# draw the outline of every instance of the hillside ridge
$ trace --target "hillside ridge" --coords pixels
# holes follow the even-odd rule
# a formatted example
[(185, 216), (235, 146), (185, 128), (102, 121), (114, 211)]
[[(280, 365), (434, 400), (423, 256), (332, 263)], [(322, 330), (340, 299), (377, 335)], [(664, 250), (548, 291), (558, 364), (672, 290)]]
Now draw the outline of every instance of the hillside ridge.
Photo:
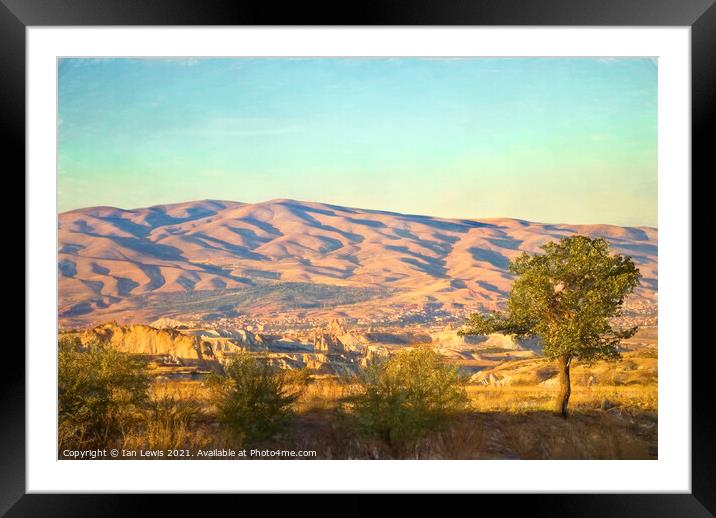
[[(455, 219), (348, 207), (281, 198), (260, 203), (247, 203), (222, 200), (198, 200), (129, 210), (103, 206), (71, 210), (59, 215), (58, 271), (59, 279), (60, 320), (69, 323), (117, 317), (139, 322), (145, 320), (136, 300), (170, 293), (173, 301), (181, 294), (211, 293), (252, 289), (257, 292), (249, 307), (274, 313), (291, 309), (291, 299), (301, 298), (300, 307), (309, 308), (315, 290), (317, 307), (342, 306), (341, 311), (364, 313), (375, 310), (375, 298), (381, 298), (380, 306), (409, 309), (428, 305), (455, 312), (479, 305), (490, 308), (504, 300), (513, 280), (507, 269), (510, 260), (523, 252), (536, 253), (544, 243), (577, 233), (607, 238), (616, 252), (633, 257), (644, 277), (632, 300), (656, 303), (658, 230), (650, 227), (624, 227), (604, 224), (580, 225), (536, 223), (511, 218)], [(284, 282), (293, 289), (280, 289), (281, 304), (262, 304), (259, 294)], [(309, 295), (301, 296), (296, 287), (314, 285)]]

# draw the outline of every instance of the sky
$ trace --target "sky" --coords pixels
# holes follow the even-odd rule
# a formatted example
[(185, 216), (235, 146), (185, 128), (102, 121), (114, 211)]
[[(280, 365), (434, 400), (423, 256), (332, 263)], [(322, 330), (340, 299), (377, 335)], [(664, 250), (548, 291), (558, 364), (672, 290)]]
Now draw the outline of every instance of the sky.
[(648, 58), (193, 58), (67, 58), (58, 61), (58, 195), (60, 212), (100, 204), (128, 209), (197, 199), (216, 199), (251, 202), (285, 198), (415, 214), (462, 218), (511, 217), (548, 223), (598, 223), (657, 226), (657, 62)]

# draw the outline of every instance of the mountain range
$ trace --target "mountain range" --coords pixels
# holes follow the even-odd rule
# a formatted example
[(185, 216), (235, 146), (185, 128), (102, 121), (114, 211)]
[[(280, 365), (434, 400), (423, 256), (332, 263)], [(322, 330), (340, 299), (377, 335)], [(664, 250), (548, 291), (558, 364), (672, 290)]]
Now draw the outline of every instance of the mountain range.
[[(577, 233), (607, 238), (615, 251), (633, 257), (644, 278), (631, 300), (656, 303), (658, 230), (651, 227), (625, 227), (610, 225), (543, 224), (514, 219), (451, 219), (345, 207), (321, 203), (279, 199), (260, 203), (206, 200), (127, 210), (110, 207), (90, 207), (59, 214), (58, 268), (60, 321), (74, 324), (112, 319), (135, 321), (181, 314), (183, 309), (231, 312), (247, 310), (268, 314), (298, 308), (329, 307), (346, 315), (423, 307), (427, 304), (449, 311), (494, 306), (505, 299), (513, 279), (507, 269), (510, 260), (524, 251), (534, 254), (546, 242)], [(206, 309), (195, 302), (206, 301)]]

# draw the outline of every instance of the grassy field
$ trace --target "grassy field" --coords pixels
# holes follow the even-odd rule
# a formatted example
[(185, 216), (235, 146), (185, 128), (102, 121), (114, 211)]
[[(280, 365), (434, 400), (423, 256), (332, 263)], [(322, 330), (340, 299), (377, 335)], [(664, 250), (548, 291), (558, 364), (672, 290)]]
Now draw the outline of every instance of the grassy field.
[[(222, 431), (210, 402), (209, 390), (201, 381), (177, 380), (156, 381), (152, 387), (152, 412), (139, 433), (135, 431), (124, 436), (116, 446), (126, 449), (187, 449), (192, 451), (217, 448), (255, 449), (314, 450), (317, 459), (657, 459), (657, 385), (646, 375), (644, 383), (583, 385), (577, 375), (570, 403), (572, 413), (566, 421), (552, 412), (556, 386), (523, 384), (498, 386), (473, 384), (467, 386), (470, 403), (469, 410), (441, 430), (412, 443), (397, 448), (357, 434), (342, 411), (356, 386), (333, 377), (314, 378), (295, 405), (295, 415), (286, 432), (271, 438), (249, 444), (227, 435)], [(602, 366), (592, 366), (597, 373)], [(620, 367), (632, 368), (627, 362)], [(628, 360), (639, 364), (639, 358)]]
[[(198, 450), (228, 449), (239, 450), (311, 450), (317, 459), (655, 459), (658, 455), (658, 362), (656, 344), (643, 344), (623, 353), (618, 362), (574, 363), (571, 370), (572, 390), (567, 420), (553, 412), (558, 388), (554, 363), (541, 357), (495, 362), (465, 379), (456, 374), (455, 383), (465, 383), (459, 407), (442, 424), (414, 437), (398, 439), (361, 430), (355, 397), (366, 387), (353, 378), (281, 370), (288, 391), (299, 395), (289, 403), (288, 422), (255, 440), (232, 431), (218, 405), (221, 388), (207, 379), (190, 377), (179, 367), (158, 367), (152, 362), (139, 369), (130, 356), (104, 349), (81, 353), (65, 346), (60, 350), (66, 387), (83, 386), (90, 392), (75, 392), (76, 399), (60, 399), (67, 405), (85, 404), (84, 408), (103, 415), (100, 425), (111, 424), (111, 429), (67, 428), (71, 435), (60, 434), (60, 457), (69, 458), (62, 451), (101, 448), (134, 451), (164, 451), (189, 452), (183, 458), (201, 458), (194, 455)], [(416, 384), (406, 392), (384, 391), (380, 404), (391, 405), (391, 397), (410, 398), (411, 390), (422, 391), (421, 386), (433, 378), (430, 372), (417, 373), (425, 364), (426, 358), (407, 370)], [(405, 404), (411, 399), (399, 399), (401, 406), (378, 406), (378, 416), (397, 416), (398, 423), (408, 423), (404, 408), (420, 408), (424, 399)], [(103, 413), (102, 406), (85, 406), (101, 395), (98, 384), (109, 382), (107, 396), (121, 403), (109, 413)], [(445, 360), (446, 369), (458, 372), (460, 360)], [(252, 410), (247, 414), (252, 422), (263, 413)], [(249, 393), (256, 377), (238, 393)], [(132, 403), (130, 396), (141, 390), (142, 398)], [(435, 352), (415, 350), (415, 354), (428, 354), (428, 360)]]

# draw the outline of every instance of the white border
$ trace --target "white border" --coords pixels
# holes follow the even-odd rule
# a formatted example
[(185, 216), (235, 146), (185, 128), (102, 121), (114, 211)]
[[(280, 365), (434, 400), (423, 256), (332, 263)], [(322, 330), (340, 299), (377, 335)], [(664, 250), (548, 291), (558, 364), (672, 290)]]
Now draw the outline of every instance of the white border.
[[(582, 492), (690, 492), (691, 417), (690, 378), (690, 28), (135, 28), (33, 28), (28, 28), (27, 111), (28, 264), (27, 291), (27, 492), (82, 492), (373, 491)], [(659, 289), (660, 293), (659, 422), (659, 461), (266, 461), (232, 462), (206, 461), (56, 461), (56, 378), (54, 353), (56, 336), (56, 174), (56, 57), (61, 56), (146, 56), (157, 56), (609, 56), (659, 56)]]

